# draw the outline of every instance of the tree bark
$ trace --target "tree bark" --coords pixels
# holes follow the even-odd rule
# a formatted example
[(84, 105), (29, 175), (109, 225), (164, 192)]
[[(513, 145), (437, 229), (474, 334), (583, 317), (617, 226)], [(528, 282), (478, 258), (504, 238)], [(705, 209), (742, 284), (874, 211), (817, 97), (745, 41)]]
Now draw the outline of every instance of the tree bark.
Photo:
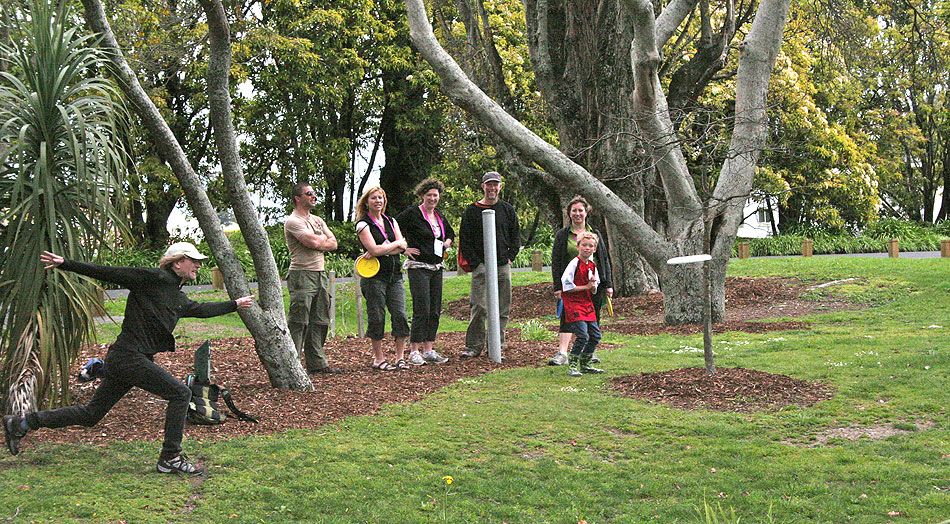
[[(635, 41), (631, 53), (635, 117), (650, 162), (645, 180), (650, 180), (655, 168), (666, 196), (666, 219), (654, 230), (639, 213), (566, 154), (534, 135), (474, 85), (435, 39), (421, 0), (406, 0), (413, 43), (442, 80), (443, 90), (457, 105), (476, 116), (504, 140), (563, 183), (591, 201), (608, 218), (619, 235), (612, 243), (624, 241), (634, 247), (658, 274), (665, 297), (665, 318), (668, 323), (698, 322), (702, 316), (702, 267), (665, 265), (670, 256), (699, 253), (703, 249), (705, 217), (711, 217), (712, 272), (713, 319), (723, 318), (725, 269), (739, 223), (742, 205), (750, 192), (754, 167), (765, 138), (765, 99), (770, 73), (780, 44), (789, 0), (763, 0), (742, 50), (737, 81), (737, 122), (731, 147), (734, 154), (726, 161), (714, 192), (715, 199), (707, 210), (698, 196), (680, 148), (657, 73), (660, 62), (659, 49), (688, 11), (682, 2), (672, 2), (673, 14), (655, 17), (652, 4), (642, 0), (624, 0), (631, 16)], [(540, 84), (553, 95), (547, 100), (560, 112), (578, 111), (570, 97), (560, 95), (569, 90), (558, 84), (564, 72), (555, 70), (551, 56), (556, 52), (550, 40), (547, 0), (528, 0), (525, 6), (537, 16), (528, 20), (529, 41), (534, 40), (532, 59)], [(607, 14), (598, 7), (590, 16), (596, 21)], [(550, 24), (567, 32), (574, 26)], [(573, 67), (585, 67), (584, 61), (575, 61)], [(622, 142), (621, 136), (611, 138)]]
[[(209, 63), (209, 96), (212, 100), (212, 123), (216, 129), (216, 137), (223, 171), (226, 175), (229, 196), (234, 204), (235, 214), (252, 254), (259, 279), (260, 298), (251, 308), (240, 309), (240, 314), (255, 340), (255, 349), (274, 387), (298, 390), (312, 389), (311, 384), (298, 359), (286, 325), (280, 282), (266, 235), (259, 223), (245, 188), (232, 128), (229, 141), (227, 135), (230, 124), (230, 97), (226, 86), (230, 60), (230, 45), (225, 24), (222, 34), (223, 9), (219, 4), (209, 14), (212, 36), (212, 53), (218, 56)], [(249, 295), (250, 290), (240, 263), (224, 233), (213, 207), (185, 153), (159, 112), (143, 89), (126, 61), (110, 27), (100, 0), (83, 0), (86, 21), (92, 31), (102, 36), (101, 44), (109, 54), (122, 87), (151, 135), (162, 158), (172, 169), (224, 275), (231, 298)], [(226, 64), (220, 62), (224, 60), (222, 46), (227, 46)]]
[(574, 191), (597, 203), (600, 211), (606, 215), (616, 217), (617, 229), (641, 250), (652, 265), (659, 266), (668, 258), (671, 251), (670, 246), (645, 223), (642, 218), (627, 205), (621, 201), (602, 183), (556, 148), (533, 133), (508, 114), (468, 79), (457, 64), (441, 47), (433, 34), (421, 0), (406, 0), (412, 42), (441, 78), (443, 91), (459, 106), (482, 120), (488, 127), (529, 159), (540, 166)]

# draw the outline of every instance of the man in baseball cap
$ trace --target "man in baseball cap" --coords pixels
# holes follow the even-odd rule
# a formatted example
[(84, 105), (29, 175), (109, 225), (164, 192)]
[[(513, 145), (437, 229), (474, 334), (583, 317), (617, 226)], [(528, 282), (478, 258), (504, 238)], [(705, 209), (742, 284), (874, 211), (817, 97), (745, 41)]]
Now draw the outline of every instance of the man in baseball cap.
[(186, 256), (194, 260), (207, 260), (209, 257), (202, 254), (198, 251), (194, 245), (188, 242), (178, 242), (168, 247), (163, 258), (175, 258), (183, 256)]
[[(510, 265), (520, 250), (520, 230), (517, 215), (512, 205), (499, 199), (502, 186), (502, 176), (496, 171), (487, 171), (482, 177), (483, 199), (470, 205), (464, 210), (459, 230), (459, 248), (463, 256), (473, 268), (470, 292), (470, 323), (467, 329), (465, 340), (466, 350), (459, 355), (464, 358), (473, 358), (481, 355), (486, 345), (487, 327), (486, 285), (498, 285), (498, 291), (501, 337), (501, 342), (504, 346), (506, 325), (509, 318), (511, 299), (511, 284)], [(498, 282), (486, 283), (486, 272), (482, 220), (481, 216), (483, 211), (488, 209), (495, 210), (496, 234), (496, 249), (498, 272)]]
[(174, 328), (181, 317), (211, 317), (232, 312), (252, 305), (253, 295), (223, 302), (199, 303), (189, 299), (181, 289), (182, 283), (195, 279), (196, 273), (207, 256), (203, 255), (190, 243), (180, 242), (168, 247), (157, 268), (111, 267), (69, 260), (50, 252), (45, 252), (39, 257), (46, 270), (58, 269), (78, 273), (130, 289), (121, 331), (105, 356), (102, 381), (88, 404), (3, 417), (3, 425), (8, 449), (14, 456), (19, 452), (20, 440), (31, 430), (79, 425), (90, 427), (96, 425), (119, 399), (136, 386), (167, 400), (163, 445), (156, 468), (159, 473), (201, 474), (205, 469), (190, 461), (181, 450), (183, 432), (191, 391), (187, 386), (154, 361), (154, 354), (175, 350)]

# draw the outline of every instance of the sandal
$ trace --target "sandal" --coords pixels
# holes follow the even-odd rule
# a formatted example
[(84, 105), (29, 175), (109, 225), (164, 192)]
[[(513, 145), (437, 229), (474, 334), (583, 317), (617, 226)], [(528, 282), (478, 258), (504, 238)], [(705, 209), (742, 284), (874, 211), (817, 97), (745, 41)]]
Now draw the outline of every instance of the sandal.
[(372, 368), (377, 370), (384, 371), (398, 371), (399, 367), (388, 362), (385, 360), (377, 364), (372, 364)]
[(396, 363), (396, 367), (399, 369), (408, 369), (410, 366), (408, 362), (404, 359), (399, 359)]

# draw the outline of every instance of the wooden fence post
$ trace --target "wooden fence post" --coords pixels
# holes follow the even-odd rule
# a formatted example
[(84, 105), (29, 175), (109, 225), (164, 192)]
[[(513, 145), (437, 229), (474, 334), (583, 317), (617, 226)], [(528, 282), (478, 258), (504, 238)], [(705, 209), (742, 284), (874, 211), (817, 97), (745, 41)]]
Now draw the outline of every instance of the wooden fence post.
[(221, 271), (219, 267), (213, 267), (211, 272), (212, 280), (212, 288), (215, 289), (220, 290), (224, 289), (223, 273)]
[(809, 257), (813, 256), (813, 240), (809, 239), (802, 239), (802, 257)]
[(738, 256), (739, 259), (746, 259), (750, 258), (750, 248), (749, 243), (745, 241), (742, 241), (737, 244)]
[(330, 311), (329, 316), (329, 322), (328, 337), (335, 337), (336, 313), (336, 291), (337, 287), (336, 276), (336, 272), (331, 270), (329, 273), (329, 288), (330, 302), (329, 307)]
[(941, 253), (941, 257), (945, 258), (950, 257), (950, 240), (946, 239), (941, 240), (941, 245), (940, 249)]
[(899, 239), (893, 238), (888, 241), (887, 248), (888, 256), (891, 258), (899, 258)]
[(364, 334), (364, 330), (362, 308), (362, 299), (360, 283), (361, 279), (358, 273), (354, 271), (354, 280), (356, 284), (356, 289), (355, 293), (356, 301), (357, 333), (358, 338), (363, 338)]
[(535, 250), (532, 252), (531, 263), (532, 271), (538, 272), (542, 271), (543, 267), (543, 261), (542, 254), (541, 250)]

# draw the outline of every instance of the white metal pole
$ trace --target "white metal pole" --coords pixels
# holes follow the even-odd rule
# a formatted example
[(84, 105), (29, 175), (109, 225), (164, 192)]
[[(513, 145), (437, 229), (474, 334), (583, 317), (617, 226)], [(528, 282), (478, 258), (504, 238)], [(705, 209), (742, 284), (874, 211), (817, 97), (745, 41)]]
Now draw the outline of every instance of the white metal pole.
[(495, 216), (494, 210), (483, 210), (482, 215), (484, 254), (484, 262), (486, 266), (485, 281), (487, 317), (487, 333), (488, 357), (499, 364), (502, 360), (501, 351), (501, 342), (498, 288), (498, 271)]

